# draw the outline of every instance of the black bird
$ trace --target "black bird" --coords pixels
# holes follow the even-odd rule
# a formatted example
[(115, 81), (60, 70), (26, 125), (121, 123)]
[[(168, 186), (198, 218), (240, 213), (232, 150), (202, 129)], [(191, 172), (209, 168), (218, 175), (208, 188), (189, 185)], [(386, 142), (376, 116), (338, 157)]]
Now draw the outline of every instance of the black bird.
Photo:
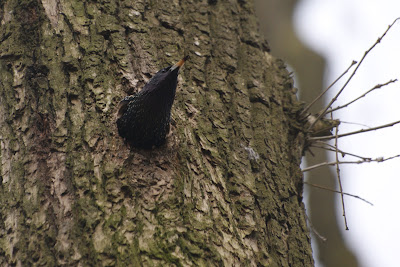
[(171, 108), (174, 100), (177, 84), (177, 79), (180, 67), (184, 64), (188, 57), (186, 56), (174, 65), (162, 69), (155, 74), (148, 83), (144, 86), (142, 90), (134, 95), (125, 97), (119, 104), (117, 124), (119, 135), (125, 139), (129, 144), (135, 147), (148, 149), (154, 146), (157, 147), (165, 143), (166, 136), (169, 131)]

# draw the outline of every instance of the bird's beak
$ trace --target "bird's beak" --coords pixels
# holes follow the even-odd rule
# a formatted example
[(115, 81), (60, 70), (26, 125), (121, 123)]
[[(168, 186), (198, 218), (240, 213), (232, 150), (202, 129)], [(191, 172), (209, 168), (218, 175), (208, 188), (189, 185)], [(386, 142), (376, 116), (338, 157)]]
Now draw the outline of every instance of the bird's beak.
[(185, 56), (184, 58), (179, 61), (174, 65), (170, 68), (170, 71), (174, 71), (176, 68), (180, 68), (185, 62), (189, 57), (190, 56)]

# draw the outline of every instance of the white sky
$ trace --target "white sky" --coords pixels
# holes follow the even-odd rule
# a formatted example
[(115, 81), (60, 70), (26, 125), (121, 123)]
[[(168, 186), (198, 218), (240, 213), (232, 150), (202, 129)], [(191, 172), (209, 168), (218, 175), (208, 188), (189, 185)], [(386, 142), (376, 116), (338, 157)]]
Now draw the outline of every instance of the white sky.
[[(344, 191), (363, 197), (375, 205), (371, 206), (353, 198), (345, 197), (346, 211), (350, 231), (343, 231), (344, 238), (354, 250), (362, 267), (399, 267), (400, 230), (400, 158), (383, 163), (367, 163), (360, 165), (342, 165), (341, 174)], [(296, 11), (295, 22), (299, 36), (304, 42), (327, 58), (328, 68), (325, 79), (326, 84), (330, 84), (349, 66), (352, 60), (359, 61), (365, 52), (400, 14), (400, 0), (303, 0)], [(392, 79), (400, 79), (400, 19), (391, 29), (382, 41), (370, 53), (364, 61), (355, 76), (334, 106), (346, 103), (379, 83), (384, 83)], [(400, 120), (400, 80), (398, 82), (373, 92), (341, 112), (335, 113), (335, 117), (345, 121), (361, 123), (373, 127), (395, 121)], [(339, 139), (339, 149), (368, 157), (387, 157), (400, 154), (400, 124), (387, 129)], [(338, 130), (343, 133), (366, 127), (342, 124)], [(339, 223), (343, 226), (342, 211), (338, 210)], [(331, 96), (340, 89), (338, 86), (332, 90)], [(352, 159), (346, 156), (345, 160)]]

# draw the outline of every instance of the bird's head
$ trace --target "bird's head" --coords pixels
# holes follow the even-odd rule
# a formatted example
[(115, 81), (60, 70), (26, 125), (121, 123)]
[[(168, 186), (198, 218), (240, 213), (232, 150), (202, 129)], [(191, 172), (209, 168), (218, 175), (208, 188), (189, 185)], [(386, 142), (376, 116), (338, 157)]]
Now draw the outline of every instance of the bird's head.
[(159, 89), (170, 86), (174, 88), (176, 87), (178, 73), (180, 68), (185, 62), (188, 58), (188, 56), (186, 56), (175, 64), (164, 68), (157, 72), (145, 86), (142, 91), (144, 92), (147, 91), (151, 91)]

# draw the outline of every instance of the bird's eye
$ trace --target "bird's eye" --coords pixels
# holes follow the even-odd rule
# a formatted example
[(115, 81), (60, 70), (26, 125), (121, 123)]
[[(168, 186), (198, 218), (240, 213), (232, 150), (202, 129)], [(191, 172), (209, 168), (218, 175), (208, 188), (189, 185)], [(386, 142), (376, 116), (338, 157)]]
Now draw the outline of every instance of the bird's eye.
[(171, 67), (167, 67), (161, 70), (162, 74), (163, 73), (167, 72), (170, 68)]

